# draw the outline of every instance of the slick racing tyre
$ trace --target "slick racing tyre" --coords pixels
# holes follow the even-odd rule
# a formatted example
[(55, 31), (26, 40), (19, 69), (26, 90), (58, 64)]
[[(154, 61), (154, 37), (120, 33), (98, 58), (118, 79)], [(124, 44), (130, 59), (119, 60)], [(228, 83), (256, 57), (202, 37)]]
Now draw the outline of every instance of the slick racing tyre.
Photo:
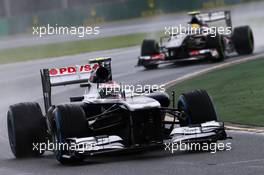
[(170, 103), (169, 95), (167, 93), (163, 92), (153, 92), (155, 93), (150, 93), (146, 95), (146, 96), (154, 99), (160, 103), (161, 107), (168, 107)]
[[(60, 105), (56, 107), (54, 111), (54, 115), (56, 126), (56, 141), (57, 145), (62, 145), (66, 143), (66, 138), (72, 138), (76, 137), (78, 138), (87, 136), (88, 128), (88, 124), (87, 122), (85, 113), (83, 109), (80, 105), (74, 104), (63, 104), (65, 105)], [(66, 153), (70, 150), (66, 150), (66, 149), (61, 147), (56, 150), (55, 151), (56, 157), (59, 162), (63, 164), (68, 164), (81, 162), (84, 159), (81, 157), (76, 157), (66, 158), (62, 155), (68, 154)]]
[[(154, 40), (144, 39), (141, 48), (141, 56), (149, 56), (157, 54), (159, 54), (159, 45), (157, 41)], [(142, 65), (147, 69), (156, 69), (158, 66), (158, 64), (151, 64), (147, 63)]]
[(145, 39), (145, 41), (144, 39), (141, 47), (141, 56), (147, 56), (157, 54), (159, 53), (159, 44), (154, 40)]
[(240, 55), (250, 54), (253, 53), (254, 47), (254, 40), (253, 33), (250, 27), (248, 26), (242, 26), (240, 27), (236, 27), (233, 32), (232, 40), (233, 40), (234, 47), (237, 53)]
[(217, 34), (216, 36), (208, 35), (207, 38), (207, 47), (210, 49), (216, 49), (218, 53), (218, 57), (213, 59), (213, 61), (217, 62), (219, 61), (223, 61), (225, 58), (225, 46), (224, 41), (222, 36)]
[(147, 65), (144, 65), (145, 69), (156, 69), (158, 66), (158, 64), (151, 64)]
[(21, 103), (10, 106), (7, 114), (7, 118), (8, 134), (10, 146), (13, 153), (17, 158), (32, 157), (39, 156), (45, 152), (40, 152), (37, 148), (33, 147), (33, 143), (36, 147), (39, 143), (45, 143), (46, 137), (45, 139), (46, 133), (46, 124), (45, 119), (42, 114), (41, 109), (38, 103)]
[(178, 103), (178, 108), (179, 110), (184, 112), (185, 116), (184, 119), (179, 119), (180, 123), (180, 126), (185, 126), (199, 124), (210, 121), (217, 121), (217, 117), (216, 112), (210, 97), (209, 97), (208, 93), (204, 90), (196, 90), (191, 92), (182, 94), (179, 98)]

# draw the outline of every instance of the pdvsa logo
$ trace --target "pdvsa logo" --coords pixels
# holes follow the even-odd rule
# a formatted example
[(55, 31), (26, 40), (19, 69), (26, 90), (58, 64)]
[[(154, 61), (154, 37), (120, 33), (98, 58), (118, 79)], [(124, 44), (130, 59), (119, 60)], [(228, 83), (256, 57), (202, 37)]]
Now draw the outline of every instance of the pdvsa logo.
[(65, 75), (70, 74), (83, 73), (87, 73), (97, 69), (99, 66), (99, 64), (97, 63), (93, 64), (88, 64), (77, 66), (71, 66), (67, 67), (55, 68), (49, 69), (49, 72), (50, 76)]

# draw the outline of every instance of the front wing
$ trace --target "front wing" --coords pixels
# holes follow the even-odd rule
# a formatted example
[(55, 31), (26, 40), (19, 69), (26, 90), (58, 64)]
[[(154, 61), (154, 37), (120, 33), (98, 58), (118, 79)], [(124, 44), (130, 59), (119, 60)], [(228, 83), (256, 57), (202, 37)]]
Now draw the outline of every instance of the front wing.
[[(174, 56), (169, 56), (166, 54), (161, 53), (160, 59), (157, 55), (151, 56), (153, 55), (146, 56), (142, 56), (138, 57), (138, 61), (137, 66), (144, 66), (153, 65), (164, 64), (181, 62), (194, 61), (203, 60), (208, 58), (215, 59), (215, 58), (217, 59), (219, 55), (216, 49), (204, 49), (200, 50), (196, 50), (189, 53), (190, 56), (185, 58), (174, 58)], [(165, 57), (162, 55), (166, 55)]]
[[(119, 152), (133, 150), (138, 149), (142, 149), (154, 147), (162, 148), (164, 145), (163, 143), (159, 142), (142, 145), (133, 145), (129, 147), (125, 147), (123, 144), (123, 139), (117, 135), (113, 135), (109, 136), (105, 135), (106, 136), (101, 136), (78, 138), (68, 138), (67, 143), (71, 145), (70, 147), (74, 149), (68, 151), (63, 157), (70, 158), (76, 156), (90, 156), (107, 153)], [(224, 126), (222, 122), (210, 121), (212, 122), (208, 122), (195, 126), (190, 126), (175, 128), (172, 131), (170, 135), (170, 139), (168, 142), (172, 143), (189, 142), (215, 142), (219, 140), (224, 140), (228, 138), (225, 132)]]

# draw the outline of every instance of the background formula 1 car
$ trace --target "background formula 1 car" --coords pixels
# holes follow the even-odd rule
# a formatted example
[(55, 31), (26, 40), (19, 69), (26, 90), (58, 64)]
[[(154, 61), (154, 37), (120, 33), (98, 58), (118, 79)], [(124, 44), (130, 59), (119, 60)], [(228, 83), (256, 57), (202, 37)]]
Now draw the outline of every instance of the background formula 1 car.
[[(143, 66), (148, 69), (153, 68), (157, 68), (158, 64), (174, 62), (172, 63), (187, 61), (206, 59), (214, 61), (222, 61), (226, 56), (230, 56), (236, 52), (240, 55), (251, 54), (254, 49), (254, 40), (252, 31), (249, 26), (244, 26), (232, 28), (231, 16), (230, 11), (220, 11), (216, 12), (204, 13), (197, 12), (189, 13), (192, 17), (189, 30), (187, 29), (172, 35), (161, 37), (159, 44), (157, 41), (149, 39), (145, 39), (142, 44), (141, 51), (141, 55), (138, 60), (138, 66)], [(200, 32), (190, 32), (190, 30), (194, 31), (193, 26), (198, 27)], [(227, 29), (226, 32), (220, 32), (219, 27)]]
[[(163, 148), (165, 140), (171, 143), (185, 142), (192, 143), (216, 142), (227, 138), (223, 123), (217, 121), (217, 116), (210, 98), (206, 92), (202, 90), (197, 90), (187, 93), (181, 95), (178, 102), (178, 108), (173, 107), (169, 108), (170, 101), (168, 95), (164, 92), (155, 92), (147, 94), (133, 93), (131, 91), (120, 89), (120, 85), (112, 81), (111, 70), (111, 58), (101, 58), (92, 60), (86, 65), (46, 69), (41, 69), (41, 75), (45, 108), (45, 115), (43, 115), (39, 104), (32, 102), (14, 104), (10, 106), (7, 115), (8, 132), (11, 149), (14, 155), (18, 158), (42, 155), (45, 150), (41, 151), (33, 148), (33, 145), (46, 143), (52, 143), (57, 146), (54, 150), (57, 160), (64, 164), (82, 161), (85, 158), (96, 155), (117, 152), (123, 152), (131, 150), (146, 149), (153, 147), (158, 148)], [(80, 87), (85, 88), (86, 92), (83, 96), (75, 97), (70, 97), (70, 102), (62, 104), (54, 105), (51, 102), (51, 90), (53, 86), (69, 85), (72, 84), (80, 84)], [(166, 121), (164, 117), (168, 115), (172, 117), (172, 121)]]

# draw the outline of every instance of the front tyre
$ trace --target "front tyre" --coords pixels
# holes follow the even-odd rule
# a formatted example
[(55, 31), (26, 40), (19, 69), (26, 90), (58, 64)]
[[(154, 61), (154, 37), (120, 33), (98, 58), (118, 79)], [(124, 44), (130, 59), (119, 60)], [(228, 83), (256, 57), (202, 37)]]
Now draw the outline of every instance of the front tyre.
[[(88, 124), (86, 118), (86, 116), (84, 110), (80, 105), (74, 104), (67, 104), (63, 105), (60, 105), (55, 108), (54, 113), (55, 120), (56, 126), (56, 132), (55, 136), (57, 146), (58, 145), (67, 145), (66, 140), (68, 138), (72, 138), (76, 137), (78, 138), (87, 136), (88, 130)], [(82, 157), (73, 157), (67, 158), (66, 159), (65, 154), (66, 156), (69, 150), (66, 150), (65, 147), (59, 147), (55, 152), (57, 160), (61, 163), (63, 164), (67, 164), (78, 163), (84, 160), (83, 159)]]
[(148, 65), (144, 65), (145, 69), (149, 69), (149, 70), (153, 69), (157, 69), (158, 68), (158, 64), (150, 64)]
[[(160, 53), (159, 46), (158, 42), (154, 40), (150, 39), (146, 39), (144, 40), (143, 41), (141, 47), (141, 56), (150, 56), (155, 55)], [(159, 65), (154, 63), (148, 64), (150, 63), (146, 63), (142, 65), (146, 68), (144, 69), (156, 69), (158, 66)]]
[(159, 45), (157, 41), (150, 39), (147, 39), (143, 40), (141, 48), (141, 56), (148, 56), (152, 55), (159, 54)]
[(207, 45), (209, 49), (216, 49), (216, 50), (218, 54), (217, 58), (214, 58), (213, 61), (218, 62), (223, 61), (225, 58), (225, 46), (223, 38), (221, 35), (217, 34), (216, 36), (208, 35), (207, 38)]
[(195, 91), (184, 93), (179, 97), (178, 104), (178, 109), (183, 112), (184, 112), (185, 116), (184, 119), (179, 119), (180, 121), (180, 126), (186, 126), (191, 125), (204, 123), (210, 121), (217, 121), (217, 117), (216, 112), (210, 97), (209, 97), (208, 93), (204, 90), (195, 90)]
[(42, 114), (41, 109), (38, 103), (32, 103), (21, 103), (10, 106), (7, 115), (8, 136), (11, 149), (15, 157), (20, 158), (29, 157), (33, 157), (38, 156), (45, 153), (40, 151), (33, 147), (33, 144), (37, 145), (41, 143), (45, 143), (46, 139), (46, 126), (45, 119)]

